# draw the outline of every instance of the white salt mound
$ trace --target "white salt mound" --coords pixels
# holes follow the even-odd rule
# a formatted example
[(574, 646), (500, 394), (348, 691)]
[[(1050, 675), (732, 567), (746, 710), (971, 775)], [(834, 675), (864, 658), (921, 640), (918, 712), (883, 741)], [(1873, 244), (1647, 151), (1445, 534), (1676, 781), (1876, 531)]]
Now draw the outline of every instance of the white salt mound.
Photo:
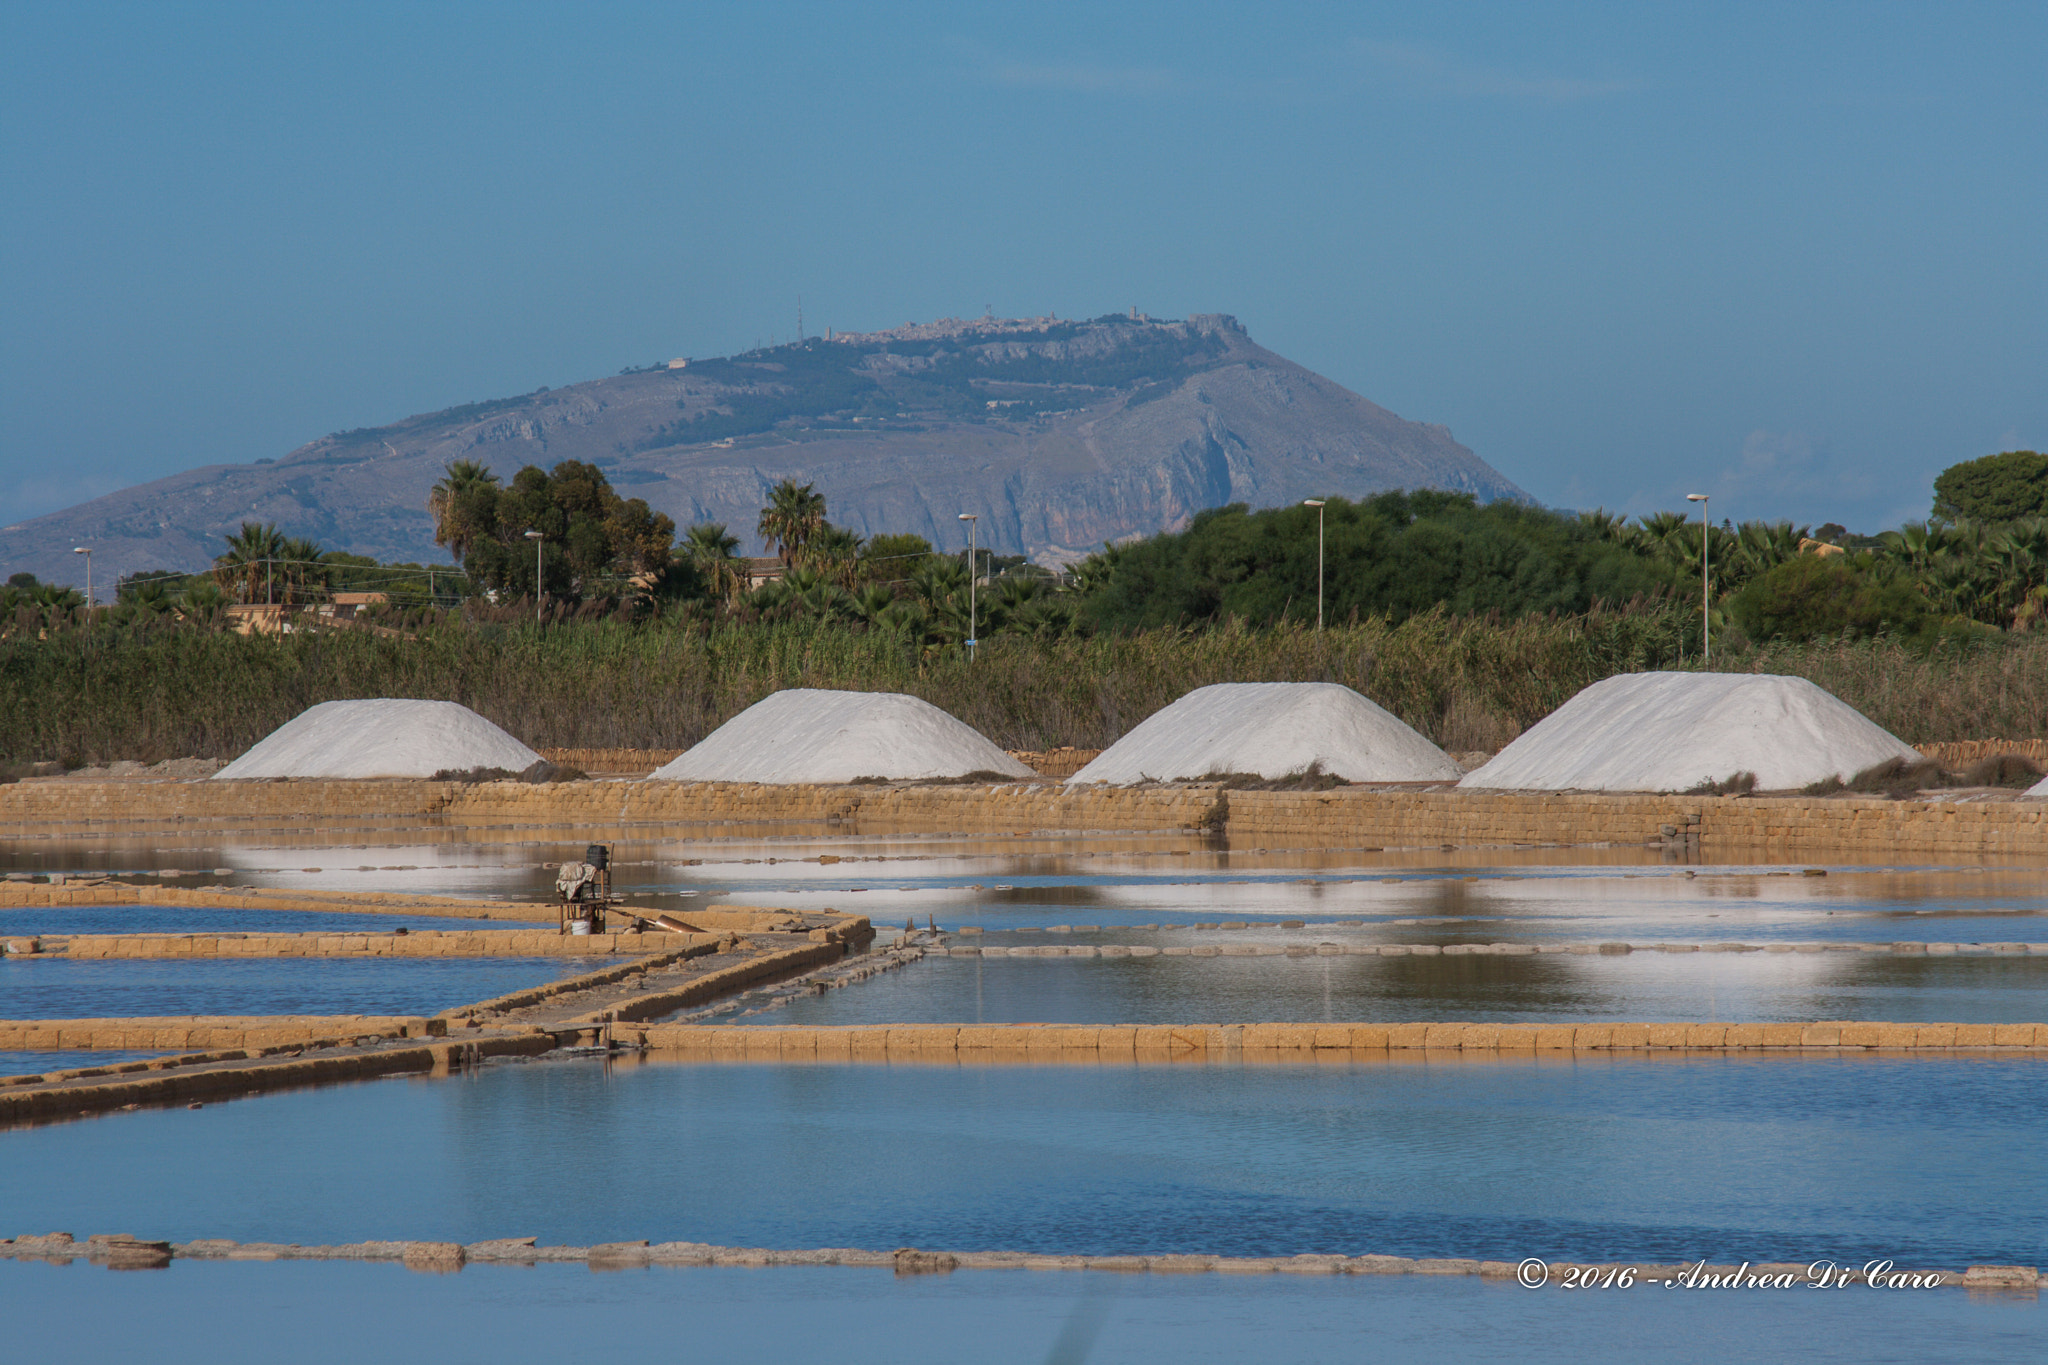
[(397, 699), (338, 700), (313, 706), (269, 735), (212, 777), (216, 780), (268, 778), (423, 778), (445, 769), (501, 768), (517, 773), (542, 760), (539, 754), (470, 709), (452, 702)]
[(2042, 781), (2026, 791), (2023, 796), (2028, 798), (2037, 797), (2048, 798), (2048, 777), (2044, 777)]
[(1406, 724), (1349, 687), (1325, 683), (1244, 683), (1211, 685), (1194, 690), (1141, 723), (1068, 780), (1073, 783), (1102, 781), (1114, 784), (1194, 779), (1213, 773), (1241, 773), (1276, 779), (1299, 773), (1320, 762), (1323, 771), (1352, 782), (1455, 780), (1462, 771), (1447, 755)]
[(842, 783), (865, 777), (912, 780), (958, 777), (981, 771), (1021, 779), (1037, 775), (959, 719), (922, 700), (908, 695), (793, 688), (773, 694), (726, 722), (695, 746), (652, 774), (653, 779), (766, 783)]
[(1723, 782), (1740, 772), (1754, 772), (1759, 790), (1795, 789), (1832, 777), (1844, 779), (1890, 758), (1919, 761), (1921, 754), (1822, 688), (1802, 678), (1755, 674), (1650, 672), (1614, 676), (1587, 687), (1460, 782), (1464, 788), (1524, 790), (1685, 791), (1708, 781)]

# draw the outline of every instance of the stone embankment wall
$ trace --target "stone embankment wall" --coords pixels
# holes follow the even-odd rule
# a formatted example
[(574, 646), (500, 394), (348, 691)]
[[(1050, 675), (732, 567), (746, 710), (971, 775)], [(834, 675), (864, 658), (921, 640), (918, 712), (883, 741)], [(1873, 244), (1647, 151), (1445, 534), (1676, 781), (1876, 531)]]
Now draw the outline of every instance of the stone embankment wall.
[(1660, 838), (1756, 850), (1826, 849), (1875, 855), (2039, 855), (2048, 851), (2048, 802), (2015, 800), (1959, 802), (1787, 797), (1762, 798), (1345, 788), (1320, 792), (1228, 791), (1204, 783), (1130, 789), (1056, 784), (828, 786), (653, 782), (510, 783), (348, 782), (99, 784), (26, 781), (0, 788), (0, 823), (70, 824), (297, 819), (317, 822), (369, 816), (431, 818), (453, 824), (599, 827), (630, 823), (792, 822), (847, 825), (876, 832), (1218, 831), (1235, 841), (1287, 840), (1392, 847), (1656, 842)]
[(642, 955), (698, 945), (708, 950), (720, 940), (717, 934), (642, 934), (564, 935), (554, 931), (504, 931), (462, 932), (416, 931), (405, 934), (336, 934), (250, 933), (39, 936), (0, 938), (0, 947), (9, 955), (37, 955), (78, 959), (178, 959), (346, 957), (451, 958)]
[(1433, 1051), (1535, 1053), (1768, 1050), (2048, 1049), (2048, 1024), (1857, 1023), (1834, 1021), (1814, 1023), (1723, 1024), (1686, 1022), (1523, 1025), (1458, 1023), (1051, 1026), (1046, 1025), (817, 1027), (671, 1025), (647, 1028), (640, 1033), (647, 1048), (713, 1057), (839, 1060), (899, 1057), (983, 1061), (1008, 1056), (1032, 1060), (1163, 1060), (1268, 1056), (1284, 1060), (1316, 1053), (1357, 1055)]
[(2011, 754), (2023, 756), (2038, 766), (2048, 767), (2048, 739), (2008, 740), (1981, 740), (1925, 743), (1916, 746), (1923, 755), (1949, 768), (1961, 768), (1985, 758)]
[[(355, 1038), (422, 1038), (446, 1032), (422, 1016), (186, 1016), (28, 1020), (0, 1020), (0, 1051), (50, 1051), (76, 1049), (177, 1051), (293, 1047), (333, 1047)], [(4, 1078), (0, 1083), (19, 1082), (23, 1078)]]

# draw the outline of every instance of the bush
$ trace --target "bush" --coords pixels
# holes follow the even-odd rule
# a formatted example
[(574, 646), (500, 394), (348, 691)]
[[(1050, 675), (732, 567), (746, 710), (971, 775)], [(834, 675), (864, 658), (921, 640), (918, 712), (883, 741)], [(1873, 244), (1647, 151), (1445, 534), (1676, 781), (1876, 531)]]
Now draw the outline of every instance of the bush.
[(1843, 556), (1802, 555), (1786, 560), (1753, 579), (1729, 600), (1729, 609), (1739, 627), (1753, 640), (1810, 640), (1818, 638), (1860, 638), (1885, 633), (1913, 636), (1923, 634), (1933, 623), (1933, 610), (1922, 595), (1905, 579), (1881, 580), (1862, 563)]

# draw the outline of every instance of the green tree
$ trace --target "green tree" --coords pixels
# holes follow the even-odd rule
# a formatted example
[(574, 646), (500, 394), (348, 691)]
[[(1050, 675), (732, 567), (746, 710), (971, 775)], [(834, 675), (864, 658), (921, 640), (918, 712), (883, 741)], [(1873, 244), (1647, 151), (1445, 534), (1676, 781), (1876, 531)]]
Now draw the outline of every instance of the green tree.
[(243, 522), (236, 534), (226, 537), (227, 549), (214, 560), (214, 577), (225, 593), (243, 603), (269, 602), (275, 597), (277, 561), (283, 557), (285, 538), (274, 524)]
[(712, 597), (732, 604), (746, 588), (745, 562), (736, 554), (739, 544), (738, 538), (729, 534), (723, 523), (703, 523), (688, 528), (680, 548), (684, 557), (696, 570)]
[(1996, 524), (2024, 518), (2048, 516), (2048, 456), (2034, 451), (2015, 450), (1955, 464), (1944, 470), (1934, 481), (1933, 517), (1945, 522), (1970, 521)]
[(826, 524), (826, 501), (810, 484), (797, 485), (793, 479), (784, 479), (771, 490), (768, 503), (761, 511), (757, 530), (763, 541), (775, 551), (785, 566), (795, 565), (809, 542)]
[(1861, 557), (1808, 555), (1795, 556), (1754, 577), (1729, 600), (1731, 613), (1747, 635), (1756, 640), (1807, 640), (1819, 637), (1862, 637), (1884, 632), (1918, 634), (1930, 624), (1934, 613), (1926, 600), (1904, 576), (1882, 577)]
[(427, 507), (435, 522), (435, 544), (446, 546), (457, 561), (462, 559), (474, 537), (487, 532), (489, 527), (478, 524), (478, 513), (486, 507), (480, 492), (493, 501), (500, 485), (498, 476), (479, 460), (454, 460), (445, 467), (443, 478), (436, 482), (428, 495)]
[[(598, 467), (569, 459), (548, 470), (526, 465), (503, 487), (479, 481), (462, 490), (460, 516), (471, 535), (462, 564), (472, 584), (501, 593), (529, 595), (536, 591), (561, 597), (584, 598), (670, 595), (678, 584), (672, 579), (674, 523), (667, 515), (654, 513), (644, 499), (620, 499)], [(536, 551), (526, 532), (540, 532), (540, 582), (535, 581)]]

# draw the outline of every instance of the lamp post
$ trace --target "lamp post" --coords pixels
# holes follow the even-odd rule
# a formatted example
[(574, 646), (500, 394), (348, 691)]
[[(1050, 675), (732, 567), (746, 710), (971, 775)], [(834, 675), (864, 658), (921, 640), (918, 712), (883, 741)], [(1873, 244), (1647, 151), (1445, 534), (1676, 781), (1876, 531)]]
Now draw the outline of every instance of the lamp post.
[(967, 644), (970, 654), (970, 663), (975, 659), (978, 645), (978, 609), (977, 588), (978, 566), (978, 514), (961, 513), (958, 518), (970, 524), (970, 630)]
[(536, 626), (542, 625), (542, 553), (545, 534), (537, 530), (530, 530), (524, 533), (525, 538), (534, 541), (536, 549)]
[(1709, 579), (1709, 558), (1710, 524), (1708, 518), (1709, 494), (1687, 494), (1686, 499), (1690, 502), (1699, 502), (1702, 506), (1702, 575), (1703, 609), (1702, 634), (1703, 650), (1702, 659), (1703, 667), (1710, 666), (1710, 632), (1709, 617), (1711, 602)]
[(1319, 633), (1324, 627), (1324, 500), (1305, 500), (1303, 505), (1316, 508), (1318, 513), (1318, 590), (1317, 597), (1318, 605), (1317, 626)]
[(92, 551), (91, 547), (74, 547), (73, 553), (85, 556), (86, 569), (87, 603), (87, 615), (89, 623), (94, 602), (91, 561)]

